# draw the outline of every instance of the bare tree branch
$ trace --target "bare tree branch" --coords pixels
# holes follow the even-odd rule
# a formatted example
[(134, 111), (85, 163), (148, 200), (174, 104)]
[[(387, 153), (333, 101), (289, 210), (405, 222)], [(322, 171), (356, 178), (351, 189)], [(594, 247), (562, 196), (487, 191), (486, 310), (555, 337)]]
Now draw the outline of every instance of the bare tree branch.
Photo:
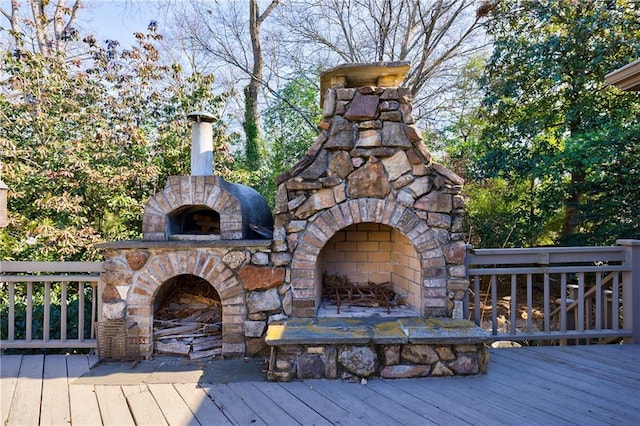
[(40, 52), (44, 55), (48, 56), (51, 52), (51, 42), (46, 30), (48, 22), (44, 9), (44, 5), (42, 1), (31, 1), (30, 4), (36, 32), (36, 38)]

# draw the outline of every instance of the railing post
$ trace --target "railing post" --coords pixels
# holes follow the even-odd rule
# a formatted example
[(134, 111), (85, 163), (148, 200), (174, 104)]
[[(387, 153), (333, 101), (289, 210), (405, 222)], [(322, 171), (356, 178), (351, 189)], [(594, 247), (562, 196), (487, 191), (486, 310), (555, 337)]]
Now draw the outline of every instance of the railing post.
[[(470, 285), (468, 286), (471, 287), (471, 278), (469, 274), (470, 260), (470, 256), (472, 252), (473, 246), (470, 244), (465, 244), (465, 258), (464, 262), (465, 268), (465, 276)], [(470, 319), (470, 307), (469, 292), (469, 288), (468, 288), (465, 294), (463, 301), (463, 318)], [(478, 307), (474, 305), (474, 310), (478, 310)]]
[(625, 264), (630, 267), (630, 271), (622, 272), (623, 300), (623, 327), (632, 331), (632, 336), (625, 339), (625, 343), (631, 343), (640, 344), (640, 240), (621, 239), (615, 242), (624, 248), (625, 252)]
[(104, 267), (105, 263), (103, 262), (102, 266), (102, 270), (100, 273), (100, 278), (98, 282), (97, 291), (94, 295), (97, 301), (97, 321), (100, 322), (104, 321), (104, 318), (102, 302), (102, 298), (106, 285), (105, 286), (104, 276), (105, 278)]

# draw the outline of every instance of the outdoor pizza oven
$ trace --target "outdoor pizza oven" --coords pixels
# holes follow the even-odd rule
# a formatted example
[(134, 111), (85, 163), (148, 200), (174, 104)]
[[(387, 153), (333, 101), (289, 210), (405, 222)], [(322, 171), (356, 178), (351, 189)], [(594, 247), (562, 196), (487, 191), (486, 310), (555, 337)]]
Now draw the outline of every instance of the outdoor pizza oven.
[[(255, 338), (248, 343), (255, 343), (247, 349), (245, 322), (252, 313), (247, 311), (247, 298), (256, 287), (282, 284), (283, 268), (274, 266), (269, 255), (274, 216), (264, 198), (255, 190), (247, 186), (229, 182), (213, 173), (212, 118), (208, 113), (198, 112), (188, 115), (192, 121), (191, 176), (169, 176), (164, 188), (145, 203), (142, 225), (143, 239), (100, 244), (107, 259), (104, 264), (101, 319), (107, 322), (124, 321), (135, 324), (139, 338), (139, 353), (147, 357), (156, 352), (202, 357), (218, 354), (236, 356), (259, 351), (265, 345)], [(265, 312), (251, 316), (266, 322), (267, 313), (281, 312), (279, 299), (278, 308), (268, 305)]]
[(213, 157), (211, 115), (199, 112), (188, 115), (193, 121), (193, 136), (191, 158), (192, 176), (172, 176), (168, 178), (165, 189), (151, 198), (145, 205), (142, 228), (144, 240), (153, 241), (184, 240), (232, 240), (262, 238), (267, 236), (256, 233), (253, 229), (271, 229), (273, 225), (273, 218), (269, 207), (264, 198), (252, 188), (247, 186), (228, 182), (218, 176), (213, 176)]

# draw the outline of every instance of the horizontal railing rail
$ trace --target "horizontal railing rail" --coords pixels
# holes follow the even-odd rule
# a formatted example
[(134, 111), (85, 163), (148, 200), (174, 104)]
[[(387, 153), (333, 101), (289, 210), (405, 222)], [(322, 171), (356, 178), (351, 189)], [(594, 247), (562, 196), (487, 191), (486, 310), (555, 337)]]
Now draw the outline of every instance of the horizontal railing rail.
[(534, 340), (556, 341), (563, 345), (569, 341), (585, 343), (604, 343), (621, 340), (638, 343), (640, 332), (637, 301), (640, 293), (640, 240), (620, 240), (618, 246), (596, 247), (570, 247), (491, 249), (469, 249), (466, 260), (468, 277), (471, 282), (467, 313), (476, 324), (491, 331), (494, 340), (529, 341)]
[(1, 311), (0, 326), (0, 348), (8, 349), (96, 348), (95, 325), (99, 308), (98, 285), (102, 268), (102, 262), (18, 262), (0, 261), (0, 307)]

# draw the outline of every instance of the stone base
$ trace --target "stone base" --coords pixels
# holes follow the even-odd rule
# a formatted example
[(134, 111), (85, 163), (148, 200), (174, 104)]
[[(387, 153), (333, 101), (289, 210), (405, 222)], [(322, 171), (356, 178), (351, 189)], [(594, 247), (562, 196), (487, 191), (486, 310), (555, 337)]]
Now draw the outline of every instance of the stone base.
[(272, 347), (267, 378), (271, 381), (290, 381), (295, 379), (326, 378), (352, 379), (379, 376), (385, 378), (408, 378), (434, 376), (474, 375), (487, 373), (489, 354), (485, 344), (489, 339), (488, 333), (466, 320), (407, 318), (388, 319), (370, 318), (346, 319), (315, 318), (290, 320), (282, 324), (270, 324), (265, 343)]

